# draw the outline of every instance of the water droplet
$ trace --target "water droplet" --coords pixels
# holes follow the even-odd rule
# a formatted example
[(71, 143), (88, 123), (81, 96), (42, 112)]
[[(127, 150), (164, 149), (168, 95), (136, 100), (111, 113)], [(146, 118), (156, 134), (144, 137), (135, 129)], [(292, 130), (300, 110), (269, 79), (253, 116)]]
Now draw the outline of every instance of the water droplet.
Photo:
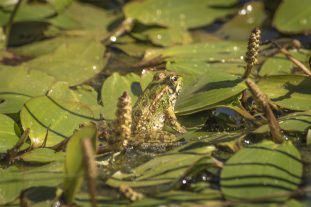
[(244, 58), (244, 56), (240, 56), (240, 59), (243, 60)]
[(97, 69), (97, 66), (95, 65), (93, 65), (92, 69), (95, 70)]
[(111, 36), (110, 39), (111, 42), (116, 42), (117, 41), (117, 37), (115, 36)]
[(246, 6), (246, 10), (247, 10), (249, 14), (253, 9), (251, 4), (250, 4)]
[(308, 21), (307, 19), (301, 19), (299, 22), (300, 24), (305, 25), (309, 22)]
[(236, 50), (240, 49), (236, 46), (234, 46), (233, 49), (234, 51), (238, 51)]
[(221, 59), (221, 63), (225, 63), (226, 62), (225, 59)]
[(239, 15), (246, 15), (247, 12), (246, 9), (242, 9), (239, 11)]
[(157, 39), (160, 40), (162, 39), (162, 35), (158, 34), (157, 35)]

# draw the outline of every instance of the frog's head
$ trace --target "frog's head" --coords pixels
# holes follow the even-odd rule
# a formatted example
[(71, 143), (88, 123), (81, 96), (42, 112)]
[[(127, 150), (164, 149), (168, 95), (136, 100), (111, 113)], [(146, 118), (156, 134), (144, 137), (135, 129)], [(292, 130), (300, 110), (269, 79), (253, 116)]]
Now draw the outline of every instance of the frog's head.
[(170, 88), (170, 92), (173, 94), (178, 96), (179, 95), (181, 90), (183, 86), (183, 78), (180, 76), (174, 73), (170, 74), (166, 77), (166, 83)]

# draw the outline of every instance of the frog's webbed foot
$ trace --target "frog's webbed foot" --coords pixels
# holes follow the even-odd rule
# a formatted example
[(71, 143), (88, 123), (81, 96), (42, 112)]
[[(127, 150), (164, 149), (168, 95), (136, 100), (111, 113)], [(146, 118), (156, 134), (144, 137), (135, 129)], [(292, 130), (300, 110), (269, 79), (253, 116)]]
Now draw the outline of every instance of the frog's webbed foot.
[(174, 111), (171, 107), (166, 110), (166, 117), (167, 117), (166, 121), (168, 124), (170, 126), (176, 131), (183, 134), (184, 133), (188, 132), (187, 131), (178, 121)]

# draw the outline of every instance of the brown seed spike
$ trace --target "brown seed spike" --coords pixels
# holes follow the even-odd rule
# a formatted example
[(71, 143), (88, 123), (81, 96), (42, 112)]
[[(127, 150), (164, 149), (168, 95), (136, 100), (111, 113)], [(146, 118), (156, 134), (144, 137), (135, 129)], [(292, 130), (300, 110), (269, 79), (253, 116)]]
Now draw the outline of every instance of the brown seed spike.
[(127, 143), (127, 140), (131, 137), (132, 117), (132, 113), (131, 98), (128, 94), (127, 92), (124, 92), (118, 101), (116, 114), (117, 120), (116, 124), (117, 134), (123, 141), (123, 143)]
[(244, 79), (249, 77), (247, 76), (249, 76), (254, 65), (258, 63), (258, 59), (257, 58), (259, 51), (260, 44), (261, 32), (259, 28), (255, 28), (250, 35), (248, 42), (248, 44), (247, 51), (245, 56), (246, 68), (245, 72), (243, 76)]
[(267, 119), (269, 122), (269, 126), (272, 138), (272, 139), (274, 142), (279, 144), (283, 142), (284, 140), (282, 134), (281, 129), (279, 125), (278, 121), (274, 115), (270, 106), (271, 105), (269, 97), (261, 91), (257, 85), (251, 80), (250, 79), (246, 79), (245, 82), (247, 86), (251, 92), (255, 100), (260, 104), (261, 104), (265, 111), (265, 115)]

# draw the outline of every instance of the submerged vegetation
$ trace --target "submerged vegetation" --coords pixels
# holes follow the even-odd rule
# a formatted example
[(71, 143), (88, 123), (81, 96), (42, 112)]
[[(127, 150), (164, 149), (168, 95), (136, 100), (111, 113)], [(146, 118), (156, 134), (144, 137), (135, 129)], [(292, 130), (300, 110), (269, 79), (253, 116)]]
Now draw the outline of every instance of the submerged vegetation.
[(310, 63), (311, 23), (309, 0), (248, 1), (230, 0), (58, 0), (5, 0), (0, 3), (0, 205), (17, 206), (197, 206), (306, 206), (310, 203), (311, 83)]

